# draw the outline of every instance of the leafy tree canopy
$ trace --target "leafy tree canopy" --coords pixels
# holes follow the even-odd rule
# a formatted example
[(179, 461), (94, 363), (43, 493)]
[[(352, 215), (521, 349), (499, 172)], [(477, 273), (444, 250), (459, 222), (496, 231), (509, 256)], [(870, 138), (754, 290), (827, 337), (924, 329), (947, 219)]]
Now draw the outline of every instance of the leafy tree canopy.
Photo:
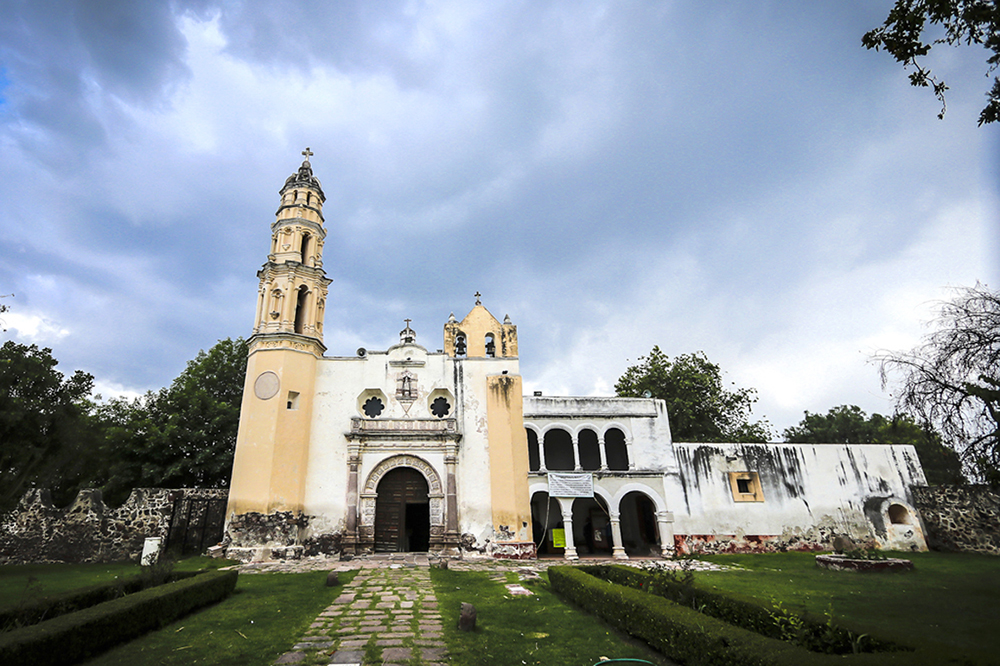
[(110, 461), (108, 476), (103, 485), (104, 494), (113, 502), (123, 501), (133, 487), (226, 487), (229, 483), (238, 427), (244, 377), (247, 363), (247, 347), (245, 339), (226, 339), (220, 341), (207, 352), (201, 350), (169, 387), (135, 400), (113, 400), (97, 407), (96, 412)]
[(968, 468), (976, 477), (1000, 486), (1000, 294), (978, 284), (971, 288), (960, 289), (953, 300), (944, 303), (932, 324), (934, 328), (916, 348), (903, 352), (886, 352), (876, 355), (884, 386), (895, 378), (897, 410), (909, 414), (918, 422), (931, 424), (940, 433), (945, 444), (959, 452)]
[(898, 415), (889, 419), (876, 413), (869, 417), (857, 405), (842, 405), (831, 409), (825, 415), (806, 411), (803, 419), (798, 425), (786, 429), (783, 434), (785, 441), (797, 443), (894, 444), (909, 444), (914, 445), (929, 484), (964, 483), (960, 460), (955, 451), (942, 445), (940, 435), (930, 428), (923, 428), (907, 415)]
[(86, 418), (89, 407), (88, 399), (93, 386), (93, 376), (78, 370), (68, 378), (56, 369), (57, 363), (50, 349), (7, 341), (0, 349), (0, 511), (11, 509), (28, 489), (38, 486), (50, 487), (56, 493), (78, 476), (82, 457), (86, 454), (89, 434)]
[[(917, 60), (928, 55), (934, 45), (982, 45), (990, 54), (987, 58), (987, 74), (992, 73), (1000, 64), (1000, 8), (996, 0), (897, 0), (883, 25), (866, 33), (861, 41), (867, 49), (885, 50), (906, 68), (914, 70), (908, 75), (913, 86), (930, 87), (943, 106), (938, 116), (943, 119), (946, 109), (945, 92), (949, 86), (937, 78)], [(979, 125), (995, 122), (1000, 118), (1000, 78), (994, 77), (992, 87), (987, 94), (988, 103), (980, 114)], [(925, 32), (942, 33), (936, 38), (925, 37)]]
[(79, 370), (67, 379), (57, 369), (51, 350), (8, 342), (0, 349), (0, 512), (12, 508), (26, 491), (34, 487), (49, 488), (58, 505), (72, 500), (80, 488), (99, 487), (110, 504), (122, 503), (135, 487), (226, 487), (229, 482), (237, 432), (247, 358), (247, 342), (241, 338), (220, 340), (210, 351), (201, 351), (169, 387), (133, 400), (115, 399), (104, 402), (92, 402), (93, 377)]
[(616, 395), (623, 397), (643, 397), (648, 395), (665, 401), (672, 436), (675, 441), (702, 442), (767, 442), (771, 435), (770, 425), (766, 421), (750, 422), (751, 407), (756, 400), (756, 392), (752, 389), (741, 388), (729, 390), (725, 387), (720, 367), (709, 360), (703, 352), (680, 355), (671, 361), (656, 345), (648, 356), (640, 357), (637, 364), (628, 368), (615, 385)]

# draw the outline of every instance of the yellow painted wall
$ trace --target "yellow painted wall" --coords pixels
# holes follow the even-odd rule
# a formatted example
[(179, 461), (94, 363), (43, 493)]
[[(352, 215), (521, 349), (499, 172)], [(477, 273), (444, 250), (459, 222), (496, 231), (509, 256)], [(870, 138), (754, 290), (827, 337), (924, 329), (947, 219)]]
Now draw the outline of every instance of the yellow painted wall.
[[(251, 352), (249, 357), (227, 514), (251, 512), (302, 511), (304, 496), (317, 357), (309, 348), (315, 345), (307, 342), (298, 343), (303, 349), (288, 348), (296, 345), (289, 341), (272, 341), (287, 346), (276, 348), (261, 348), (262, 340), (251, 340)], [(255, 382), (267, 370), (276, 374), (279, 382), (277, 393), (268, 400), (256, 396)], [(296, 409), (290, 409), (288, 403), (290, 390), (298, 393)]]
[(487, 379), (487, 424), (489, 441), (492, 517), (494, 534), (497, 539), (508, 530), (513, 533), (513, 537), (507, 540), (523, 542), (532, 541), (530, 502), (528, 483), (528, 450), (526, 433), (523, 422), (522, 383), (520, 375), (491, 375)]

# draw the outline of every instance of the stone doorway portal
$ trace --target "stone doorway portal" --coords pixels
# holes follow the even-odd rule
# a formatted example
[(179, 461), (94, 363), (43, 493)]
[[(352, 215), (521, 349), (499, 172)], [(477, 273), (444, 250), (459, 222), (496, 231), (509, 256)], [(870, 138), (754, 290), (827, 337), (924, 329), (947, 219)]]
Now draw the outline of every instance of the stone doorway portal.
[(375, 511), (375, 552), (425, 552), (429, 549), (430, 533), (430, 508), (427, 482), (422, 473), (411, 467), (399, 467), (386, 473), (378, 483)]

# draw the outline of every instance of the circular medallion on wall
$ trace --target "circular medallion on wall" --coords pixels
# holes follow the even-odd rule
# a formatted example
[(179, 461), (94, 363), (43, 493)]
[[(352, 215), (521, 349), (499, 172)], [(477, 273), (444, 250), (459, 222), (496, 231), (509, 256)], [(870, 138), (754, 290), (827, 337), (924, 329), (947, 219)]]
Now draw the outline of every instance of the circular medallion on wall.
[(265, 371), (258, 376), (254, 384), (254, 392), (257, 397), (262, 400), (267, 400), (273, 397), (278, 393), (280, 382), (278, 376), (272, 371)]

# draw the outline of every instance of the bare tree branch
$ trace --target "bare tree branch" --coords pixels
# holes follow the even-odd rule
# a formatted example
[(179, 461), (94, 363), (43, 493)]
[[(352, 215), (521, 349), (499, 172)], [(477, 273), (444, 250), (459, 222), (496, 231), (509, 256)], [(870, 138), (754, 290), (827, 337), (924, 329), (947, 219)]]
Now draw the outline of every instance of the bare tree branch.
[(978, 283), (975, 287), (959, 290), (955, 298), (942, 304), (932, 330), (916, 348), (905, 352), (881, 352), (872, 359), (878, 363), (883, 388), (894, 384), (897, 409), (937, 428), (947, 444), (959, 451), (973, 477), (1000, 484), (1000, 347), (1000, 294)]

